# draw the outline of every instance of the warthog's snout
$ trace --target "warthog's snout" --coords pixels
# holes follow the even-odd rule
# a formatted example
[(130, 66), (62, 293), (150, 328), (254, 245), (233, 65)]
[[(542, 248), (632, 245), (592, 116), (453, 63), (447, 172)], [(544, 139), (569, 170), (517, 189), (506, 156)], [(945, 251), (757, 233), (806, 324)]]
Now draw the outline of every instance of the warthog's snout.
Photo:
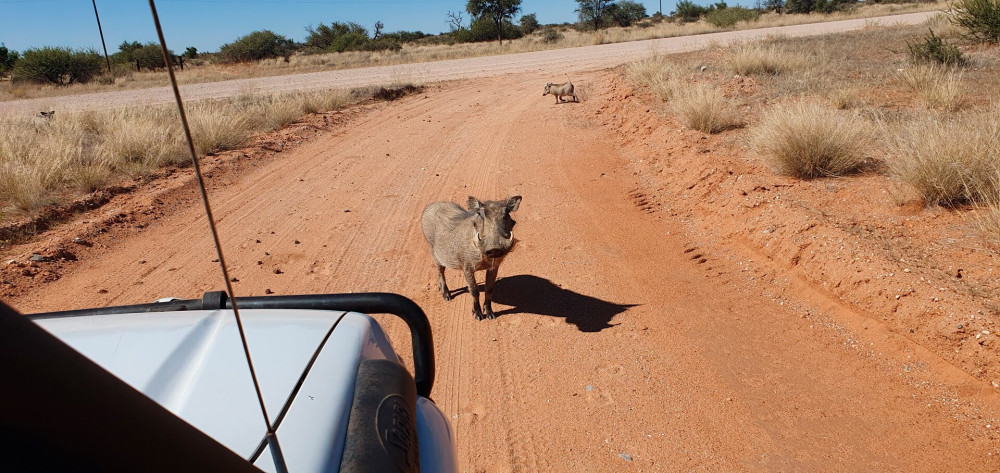
[[(459, 269), (463, 271), (469, 291), (473, 298), (473, 312), (478, 320), (495, 317), (491, 305), (493, 289), (500, 263), (513, 247), (515, 241), (512, 229), (515, 222), (509, 215), (518, 209), (522, 197), (515, 196), (503, 201), (490, 201), (482, 202), (472, 196), (468, 198), (468, 211), (455, 203), (441, 202), (431, 204), (423, 211), (422, 226), (439, 275), (439, 289), (445, 301), (452, 299), (444, 275), (445, 268)], [(486, 278), (484, 304), (480, 307), (478, 286), (475, 278), (475, 271), (486, 270)]]

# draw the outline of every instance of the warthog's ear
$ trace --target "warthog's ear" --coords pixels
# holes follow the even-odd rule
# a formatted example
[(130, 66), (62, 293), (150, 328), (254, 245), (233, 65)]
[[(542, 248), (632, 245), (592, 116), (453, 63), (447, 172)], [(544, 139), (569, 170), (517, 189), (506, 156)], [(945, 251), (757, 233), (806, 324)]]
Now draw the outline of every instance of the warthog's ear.
[(474, 197), (470, 196), (469, 195), (467, 205), (470, 211), (477, 211), (480, 207), (481, 209), (482, 205), (480, 201)]
[(506, 206), (508, 213), (516, 211), (519, 207), (520, 201), (521, 203), (522, 197), (520, 196), (514, 196), (509, 198), (506, 202)]

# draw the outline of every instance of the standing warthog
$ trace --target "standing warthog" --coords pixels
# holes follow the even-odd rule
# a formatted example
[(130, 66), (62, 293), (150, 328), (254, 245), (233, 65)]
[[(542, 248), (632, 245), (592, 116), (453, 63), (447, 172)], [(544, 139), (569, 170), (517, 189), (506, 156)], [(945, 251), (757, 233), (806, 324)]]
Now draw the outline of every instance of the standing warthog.
[(577, 96), (574, 92), (574, 87), (572, 83), (568, 81), (567, 83), (559, 84), (547, 83), (544, 90), (543, 96), (550, 94), (554, 95), (556, 99), (556, 103), (565, 102), (562, 98), (564, 96), (572, 96), (575, 103), (579, 101)]
[(439, 275), (438, 287), (445, 301), (452, 300), (444, 275), (445, 268), (461, 269), (474, 302), (473, 313), (477, 320), (482, 320), (484, 315), (479, 299), (479, 291), (475, 276), (475, 271), (486, 270), (484, 305), (486, 318), (494, 319), (491, 302), (499, 265), (514, 245), (512, 229), (516, 222), (509, 215), (518, 209), (522, 196), (511, 197), (504, 201), (482, 201), (470, 196), (468, 200), (469, 211), (452, 202), (438, 202), (428, 205), (422, 214), (422, 227)]

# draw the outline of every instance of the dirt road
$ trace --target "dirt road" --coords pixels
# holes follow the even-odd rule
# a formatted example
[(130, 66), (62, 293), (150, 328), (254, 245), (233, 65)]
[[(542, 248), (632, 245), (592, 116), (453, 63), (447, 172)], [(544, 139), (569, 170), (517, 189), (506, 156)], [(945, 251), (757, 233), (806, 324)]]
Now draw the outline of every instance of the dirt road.
[[(599, 125), (593, 118), (615, 104), (610, 87), (613, 72), (580, 73), (577, 84), (589, 92), (585, 103), (556, 105), (540, 94), (545, 74), (518, 74), (429, 88), (424, 94), (341, 116), (343, 123), (269, 159), (244, 159), (239, 171), (214, 173), (211, 194), (239, 295), (393, 290), (416, 300), (429, 314), (436, 339), (438, 377), (433, 396), (454, 424), (462, 472), (700, 471), (998, 471), (995, 415), (1000, 402), (992, 388), (909, 339), (862, 315), (828, 291), (799, 281), (783, 298), (772, 296), (772, 285), (745, 272), (750, 261), (761, 259), (749, 242), (709, 240), (692, 234), (685, 217), (663, 212), (643, 195), (650, 183), (635, 167), (642, 159), (621, 148), (621, 129)], [(142, 302), (165, 296), (194, 297), (222, 286), (200, 207), (190, 191), (164, 204), (156, 184), (54, 232), (68, 239), (77, 230), (95, 244), (57, 276), (8, 301), (24, 311)], [(467, 195), (498, 199), (517, 194), (525, 197), (515, 217), (518, 246), (502, 265), (495, 298), (498, 320), (476, 322), (467, 293), (445, 303), (437, 293), (433, 267), (418, 224), (422, 207), (435, 200), (465, 201)], [(405, 326), (383, 319), (397, 348), (407, 350)], [(449, 285), (461, 288), (461, 274), (449, 270)], [(118, 222), (94, 232), (95, 221)], [(169, 179), (188, 179), (182, 170)]]
[[(760, 38), (771, 35), (804, 36), (859, 29), (869, 25), (919, 24), (937, 12), (921, 12), (867, 19), (859, 19), (728, 32), (533, 52), (497, 56), (342, 70), (187, 85), (181, 87), (186, 101), (225, 97), (250, 92), (268, 93), (298, 90), (333, 89), (403, 82), (427, 83), (439, 81), (495, 76), (509, 73), (546, 72), (561, 81), (564, 76), (619, 65), (655, 53), (665, 54), (696, 50), (714, 43), (723, 44)], [(171, 103), (174, 97), (168, 87), (3, 102), (0, 102), (0, 115), (34, 115), (40, 110), (67, 111), (85, 109), (100, 109), (147, 104)]]

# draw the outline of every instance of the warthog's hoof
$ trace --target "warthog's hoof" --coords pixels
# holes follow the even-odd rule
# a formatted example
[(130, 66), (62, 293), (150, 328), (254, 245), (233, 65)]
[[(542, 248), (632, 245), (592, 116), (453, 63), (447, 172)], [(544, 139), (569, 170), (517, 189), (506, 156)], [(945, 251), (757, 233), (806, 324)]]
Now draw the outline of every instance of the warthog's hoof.
[(452, 299), (451, 295), (447, 293), (442, 293), (442, 296), (445, 301), (451, 301)]
[(492, 320), (496, 319), (496, 315), (491, 311), (487, 311), (485, 314), (486, 318), (490, 320)]

